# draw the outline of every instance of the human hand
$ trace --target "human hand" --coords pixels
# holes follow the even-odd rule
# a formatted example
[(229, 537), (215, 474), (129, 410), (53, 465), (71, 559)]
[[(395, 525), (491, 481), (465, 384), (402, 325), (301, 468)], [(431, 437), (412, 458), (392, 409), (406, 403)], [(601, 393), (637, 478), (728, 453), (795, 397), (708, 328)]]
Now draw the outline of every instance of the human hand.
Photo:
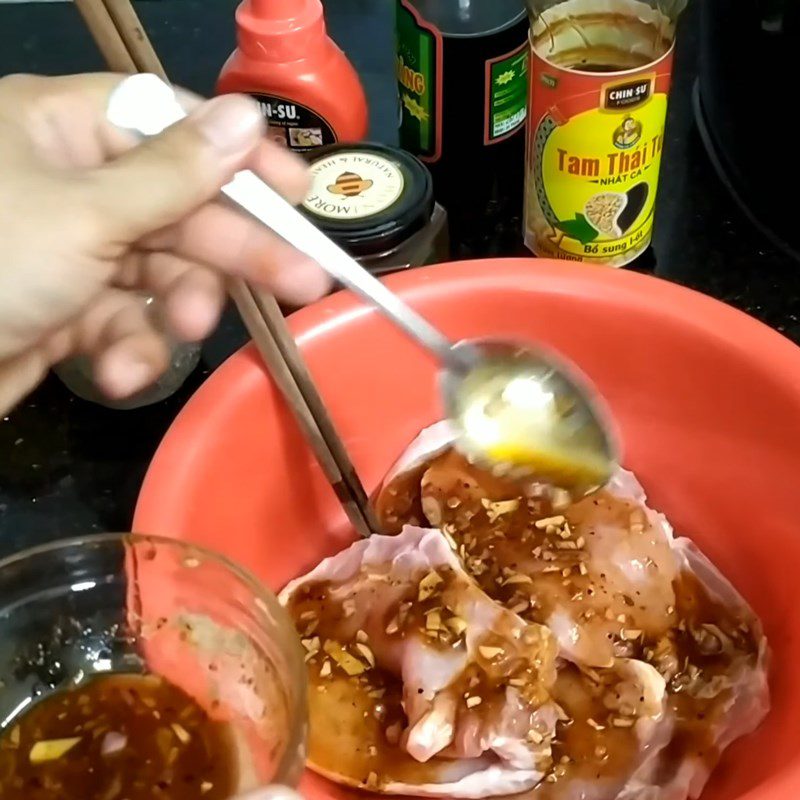
[(264, 138), (264, 122), (253, 102), (232, 95), (204, 101), (184, 93), (179, 96), (190, 117), (140, 145), (130, 134), (115, 129), (104, 119), (108, 98), (123, 76), (96, 74), (54, 78), (11, 76), (0, 80), (0, 411), (5, 411), (32, 389), (55, 363), (74, 353), (91, 358), (97, 384), (112, 398), (122, 398), (151, 384), (169, 364), (169, 346), (146, 310), (141, 291), (157, 297), (171, 335), (182, 341), (198, 341), (214, 328), (225, 300), (224, 277), (234, 274), (264, 285), (285, 301), (300, 305), (322, 296), (330, 284), (318, 266), (256, 222), (214, 201), (220, 189), (241, 168), (251, 168), (292, 202), (301, 202), (308, 186), (304, 163)]

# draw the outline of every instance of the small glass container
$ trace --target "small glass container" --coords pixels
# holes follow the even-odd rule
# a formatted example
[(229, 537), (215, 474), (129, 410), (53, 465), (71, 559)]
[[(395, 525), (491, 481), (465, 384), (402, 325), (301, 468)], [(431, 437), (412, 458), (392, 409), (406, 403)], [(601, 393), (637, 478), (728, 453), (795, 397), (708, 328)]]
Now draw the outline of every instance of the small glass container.
[(116, 410), (128, 410), (154, 404), (171, 396), (179, 389), (196, 367), (200, 359), (201, 347), (200, 343), (188, 343), (176, 341), (166, 333), (166, 326), (157, 301), (153, 297), (142, 295), (142, 301), (146, 306), (155, 326), (165, 335), (171, 350), (171, 359), (168, 369), (150, 386), (130, 397), (116, 400), (108, 397), (95, 385), (91, 360), (84, 356), (73, 356), (54, 366), (53, 371), (72, 393), (85, 400)]
[(447, 260), (449, 253), (447, 215), (443, 207), (434, 201), (432, 179), (428, 168), (415, 157), (398, 149), (375, 143), (337, 144), (317, 149), (308, 155), (313, 179), (312, 188), (301, 209), (317, 226), (372, 273), (378, 275)]
[(188, 694), (214, 718), (228, 724), (239, 764), (237, 791), (243, 792), (276, 783), (293, 786), (298, 782), (306, 757), (306, 674), (300, 644), (290, 619), (274, 597), (254, 577), (226, 559), (200, 547), (175, 540), (126, 534), (111, 534), (64, 541), (32, 549), (0, 561), (0, 736), (34, 703), (56, 691), (73, 688), (100, 674), (157, 674)]

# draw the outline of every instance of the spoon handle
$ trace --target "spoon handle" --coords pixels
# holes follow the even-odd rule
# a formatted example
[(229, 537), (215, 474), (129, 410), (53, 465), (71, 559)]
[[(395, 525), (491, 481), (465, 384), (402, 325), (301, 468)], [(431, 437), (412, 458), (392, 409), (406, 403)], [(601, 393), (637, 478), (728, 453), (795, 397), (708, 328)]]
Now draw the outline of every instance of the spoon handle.
[(410, 336), (447, 363), (450, 359), (451, 343), (444, 335), (366, 270), (263, 181), (250, 171), (241, 171), (221, 190), (229, 198), (296, 248), (310, 257), (340, 283), (377, 308)]
[[(463, 359), (453, 349), (451, 342), (436, 328), (362, 267), (267, 184), (249, 170), (237, 172), (232, 181), (222, 188), (222, 193), (244, 210), (316, 262), (333, 277), (360, 297), (378, 308), (413, 339), (432, 352), (445, 364), (463, 368)], [(139, 73), (123, 80), (111, 95), (106, 116), (115, 126), (136, 132), (144, 136), (155, 135), (186, 116), (171, 87), (155, 75)]]

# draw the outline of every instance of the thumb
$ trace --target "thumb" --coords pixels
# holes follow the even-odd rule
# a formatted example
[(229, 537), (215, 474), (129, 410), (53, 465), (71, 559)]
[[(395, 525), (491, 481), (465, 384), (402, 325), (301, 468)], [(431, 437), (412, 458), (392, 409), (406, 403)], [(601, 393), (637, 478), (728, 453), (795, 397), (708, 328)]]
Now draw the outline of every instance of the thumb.
[(265, 132), (265, 122), (255, 103), (242, 96), (229, 95), (219, 97), (202, 104), (185, 119), (94, 171), (89, 182), (90, 202), (103, 222), (104, 233), (112, 240), (128, 243), (176, 222), (217, 195), (222, 186), (230, 180), (257, 148)]
[(237, 796), (231, 800), (304, 800), (298, 793), (287, 787), (278, 785), (273, 785), (245, 794)]

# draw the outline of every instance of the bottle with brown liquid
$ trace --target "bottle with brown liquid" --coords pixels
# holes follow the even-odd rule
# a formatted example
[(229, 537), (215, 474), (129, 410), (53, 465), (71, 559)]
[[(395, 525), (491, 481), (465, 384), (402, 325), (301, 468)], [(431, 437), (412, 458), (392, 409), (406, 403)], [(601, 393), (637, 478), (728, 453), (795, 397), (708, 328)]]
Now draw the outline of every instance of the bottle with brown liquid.
[(527, 0), (530, 19), (531, 94), (529, 106), (524, 231), (526, 244), (536, 255), (575, 261), (646, 268), (653, 261), (650, 247), (672, 64), (676, 20), (687, 0)]
[(519, 243), (519, 211), (523, 192), (524, 134), (528, 94), (527, 19), (523, 0), (396, 0), (396, 61), (400, 111), (399, 145), (425, 162), (433, 175), (435, 197), (450, 215), (451, 239), (460, 256), (485, 252), (505, 237)]

